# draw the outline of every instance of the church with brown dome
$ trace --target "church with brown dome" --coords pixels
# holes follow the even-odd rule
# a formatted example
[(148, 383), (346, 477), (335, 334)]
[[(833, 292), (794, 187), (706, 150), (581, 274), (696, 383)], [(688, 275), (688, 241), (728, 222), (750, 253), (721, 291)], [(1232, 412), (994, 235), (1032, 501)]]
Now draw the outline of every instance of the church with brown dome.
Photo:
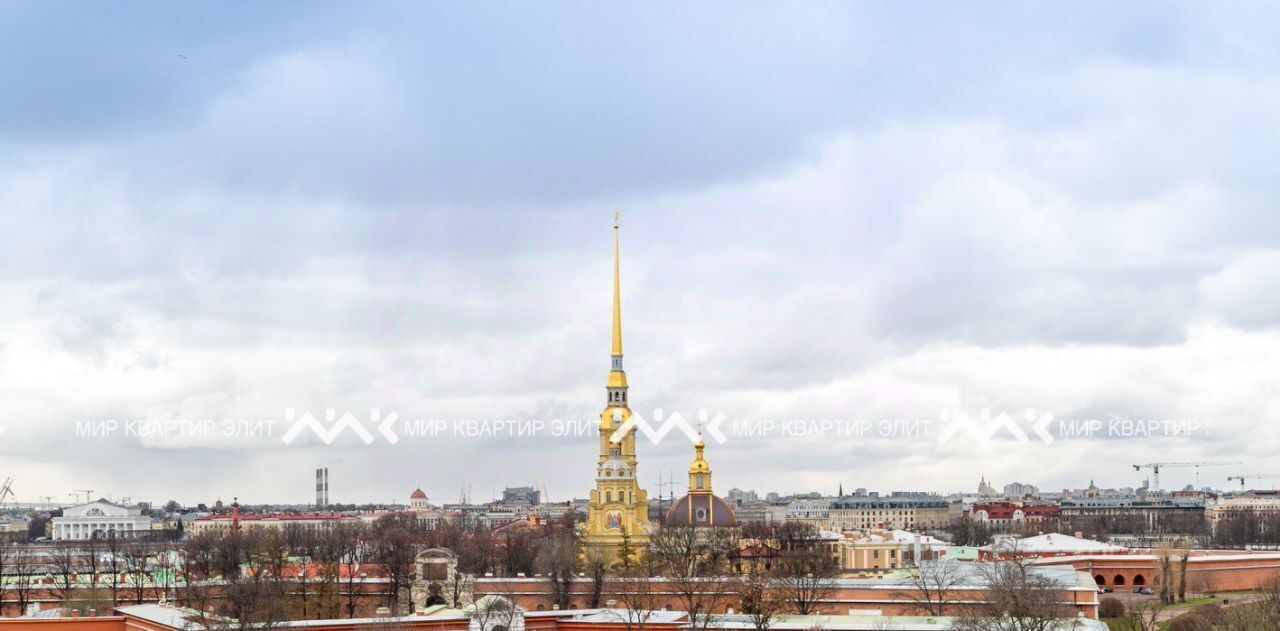
[(666, 515), (665, 525), (676, 526), (715, 527), (736, 525), (736, 516), (730, 505), (712, 492), (712, 470), (704, 455), (705, 445), (700, 436), (694, 445), (695, 453), (689, 469), (689, 486), (687, 494), (675, 502)]

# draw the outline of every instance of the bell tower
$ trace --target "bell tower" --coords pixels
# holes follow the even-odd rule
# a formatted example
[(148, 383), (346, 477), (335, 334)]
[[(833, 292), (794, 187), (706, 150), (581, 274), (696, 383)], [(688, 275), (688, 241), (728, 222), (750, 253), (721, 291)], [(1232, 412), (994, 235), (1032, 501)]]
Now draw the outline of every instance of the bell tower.
[[(593, 548), (605, 551), (615, 563), (634, 562), (648, 545), (649, 526), (647, 493), (638, 486), (634, 427), (615, 437), (632, 414), (629, 408), (627, 379), (623, 367), (623, 352), (620, 291), (619, 235), (618, 214), (614, 213), (614, 235), (611, 366), (606, 381), (606, 405), (601, 413), (598, 428), (598, 459), (595, 489), (590, 492), (587, 520), (583, 539), (584, 551)], [(623, 559), (624, 552), (632, 558)]]

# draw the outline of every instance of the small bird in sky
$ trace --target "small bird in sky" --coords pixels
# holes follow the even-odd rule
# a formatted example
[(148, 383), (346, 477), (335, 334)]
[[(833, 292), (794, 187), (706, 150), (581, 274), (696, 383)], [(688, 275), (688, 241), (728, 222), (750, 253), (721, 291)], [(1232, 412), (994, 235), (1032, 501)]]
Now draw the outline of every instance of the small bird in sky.
[(182, 54), (178, 54), (179, 57), (183, 59), (188, 59), (188, 57)]

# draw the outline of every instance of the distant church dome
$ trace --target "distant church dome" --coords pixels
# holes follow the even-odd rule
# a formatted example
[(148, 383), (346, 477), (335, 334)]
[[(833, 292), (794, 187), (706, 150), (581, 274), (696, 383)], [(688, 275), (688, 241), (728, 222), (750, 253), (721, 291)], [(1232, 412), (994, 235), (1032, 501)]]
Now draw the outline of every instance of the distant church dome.
[(428, 498), (424, 491), (419, 488), (414, 490), (410, 496), (410, 500), (424, 500)]
[(736, 524), (736, 516), (731, 506), (713, 493), (711, 481), (711, 468), (704, 456), (705, 445), (700, 438), (694, 443), (695, 455), (689, 469), (689, 491), (685, 496), (676, 501), (668, 511), (665, 524), (675, 526), (732, 526)]

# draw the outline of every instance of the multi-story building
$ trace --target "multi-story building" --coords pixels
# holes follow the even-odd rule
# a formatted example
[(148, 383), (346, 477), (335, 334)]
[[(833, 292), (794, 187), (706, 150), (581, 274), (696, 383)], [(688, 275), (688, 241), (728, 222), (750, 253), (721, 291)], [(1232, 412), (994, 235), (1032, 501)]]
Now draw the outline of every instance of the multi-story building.
[(846, 573), (864, 573), (868, 572), (879, 573), (898, 569), (904, 566), (903, 546), (888, 533), (882, 532), (871, 532), (867, 533), (855, 533), (844, 537), (836, 547), (840, 570)]
[(1052, 523), (1060, 517), (1060, 506), (1049, 504), (1037, 504), (1017, 502), (991, 502), (982, 504), (973, 504), (969, 512), (971, 517), (975, 520), (983, 523), (993, 530), (1005, 530), (1019, 527), (1025, 524)]
[(1203, 532), (1206, 528), (1205, 516), (1206, 508), (1204, 498), (1198, 497), (1138, 498), (1084, 497), (1064, 499), (1060, 504), (1061, 519), (1065, 530), (1074, 531), (1088, 531), (1100, 526), (1113, 533), (1177, 533), (1194, 534)]
[(1003, 494), (1005, 497), (1015, 499), (1027, 497), (1039, 497), (1039, 489), (1034, 485), (1017, 482), (1013, 482), (1003, 487)]
[(137, 538), (150, 534), (152, 529), (152, 518), (142, 514), (141, 508), (123, 506), (100, 499), (95, 501), (62, 510), (64, 515), (52, 519), (52, 539), (57, 540), (83, 540), (106, 537)]
[(767, 525), (778, 525), (787, 521), (788, 505), (781, 503), (772, 503), (761, 501), (756, 501), (739, 505), (735, 508), (739, 523), (759, 523)]
[(1280, 511), (1280, 495), (1273, 493), (1245, 493), (1220, 499), (1206, 510), (1209, 526), (1215, 530), (1222, 520), (1235, 516), (1252, 515), (1270, 515)]
[(564, 515), (574, 512), (574, 506), (572, 502), (556, 502), (552, 503), (541, 503), (532, 507), (528, 511), (530, 515), (536, 516), (547, 522), (564, 519)]
[(799, 521), (820, 524), (827, 519), (832, 502), (830, 498), (815, 497), (793, 498), (787, 505), (786, 521)]
[(875, 529), (900, 529), (917, 530), (940, 529), (947, 526), (949, 502), (940, 496), (914, 492), (894, 492), (885, 498), (872, 491), (864, 496), (849, 496), (841, 498), (831, 503), (826, 524), (828, 529), (838, 532)]
[(522, 504), (528, 506), (533, 506), (541, 503), (541, 495), (539, 490), (529, 486), (521, 487), (506, 487), (503, 492), (503, 497), (502, 502), (505, 504)]
[(362, 520), (357, 516), (335, 513), (290, 514), (286, 513), (271, 513), (269, 514), (240, 514), (236, 515), (218, 514), (205, 515), (190, 522), (189, 527), (192, 534), (211, 532), (227, 533), (238, 527), (242, 530), (250, 530), (267, 529), (282, 530), (289, 526), (314, 530), (321, 530), (344, 524), (358, 524)]

